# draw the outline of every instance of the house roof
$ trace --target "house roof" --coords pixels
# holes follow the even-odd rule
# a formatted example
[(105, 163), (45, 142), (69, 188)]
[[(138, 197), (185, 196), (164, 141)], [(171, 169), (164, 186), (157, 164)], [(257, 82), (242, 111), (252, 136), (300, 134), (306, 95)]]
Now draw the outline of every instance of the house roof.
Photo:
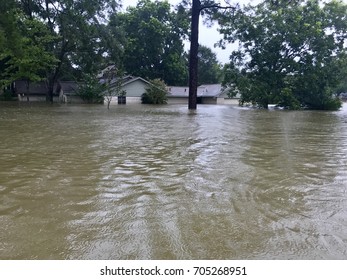
[[(221, 93), (222, 89), (222, 88), (221, 84), (206, 84), (198, 87), (197, 92), (197, 96), (200, 97), (216, 97)], [(189, 93), (189, 87), (182, 87), (170, 86), (168, 87), (167, 88), (169, 93), (168, 96), (175, 97), (188, 97)]]
[(47, 92), (48, 91), (46, 83), (44, 82), (33, 83), (29, 83), (29, 89), (27, 89), (27, 82), (22, 80), (18, 81), (15, 81), (15, 87), (16, 93), (21, 94), (27, 94), (25, 93), (34, 94), (45, 95)]
[(108, 66), (104, 69), (100, 71), (100, 72), (97, 76), (98, 79), (101, 79), (107, 77), (107, 74), (111, 72), (115, 72), (113, 73), (117, 72), (117, 67), (114, 65), (110, 65)]
[[(141, 81), (149, 85), (150, 85), (150, 82), (140, 77), (136, 77), (129, 75), (125, 75), (127, 76), (113, 78), (110, 82), (110, 86), (112, 87), (116, 86), (116, 84), (120, 79), (121, 81), (121, 85), (124, 86), (128, 84), (132, 83), (136, 81)], [(100, 79), (100, 83), (104, 84), (105, 82), (106, 84), (106, 79)]]
[[(197, 90), (197, 96), (200, 97), (210, 97), (214, 98), (221, 97), (227, 97), (227, 94), (229, 89), (228, 88), (224, 88), (221, 84), (204, 84), (200, 86), (199, 86)], [(169, 97), (188, 97), (189, 95), (189, 87), (168, 86), (167, 88)], [(240, 98), (240, 94), (238, 94), (233, 98)]]
[(73, 81), (61, 81), (60, 83), (63, 91), (65, 94), (68, 93), (74, 93), (78, 90), (79, 84), (77, 82)]
[(143, 82), (149, 85), (151, 84), (150, 82), (140, 77), (136, 77), (128, 76), (132, 78), (130, 79), (125, 80), (127, 81), (123, 81), (122, 86), (127, 85), (125, 84), (129, 84), (133, 82), (138, 81), (138, 80)]
[(167, 88), (168, 96), (175, 97), (188, 97), (189, 92), (189, 88), (188, 87), (184, 87), (168, 86)]
[[(27, 85), (26, 81), (20, 80), (15, 82), (15, 88), (17, 93), (22, 94), (26, 94), (26, 93), (38, 95), (46, 95), (48, 91), (48, 88), (46, 82), (42, 81), (43, 82), (30, 83), (29, 86), (29, 91), (27, 91)], [(74, 93), (78, 88), (78, 83), (73, 81), (60, 81), (60, 86), (64, 93)], [(58, 84), (57, 82), (54, 86), (54, 93), (57, 93), (58, 89)]]
[(198, 87), (198, 96), (207, 97), (216, 97), (221, 93), (222, 89), (222, 85), (220, 84), (205, 84)]

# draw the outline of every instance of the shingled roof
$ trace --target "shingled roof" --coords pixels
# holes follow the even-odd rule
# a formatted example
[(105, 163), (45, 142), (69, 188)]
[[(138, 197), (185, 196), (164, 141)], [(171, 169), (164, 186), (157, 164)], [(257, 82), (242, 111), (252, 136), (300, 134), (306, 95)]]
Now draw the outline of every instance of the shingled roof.
[[(217, 97), (222, 91), (222, 85), (220, 84), (205, 84), (198, 87), (197, 94), (198, 97)], [(189, 87), (183, 87), (169, 86), (167, 87), (168, 91), (168, 96), (171, 97), (188, 97), (189, 93)]]
[[(15, 83), (15, 87), (16, 93), (21, 94), (40, 95), (46, 95), (48, 91), (48, 88), (46, 82), (42, 81), (43, 82), (31, 83), (29, 85), (29, 90), (27, 93), (27, 85), (26, 81), (16, 81)], [(60, 85), (62, 89), (65, 94), (74, 93), (77, 91), (78, 87), (78, 83), (77, 83), (73, 81), (62, 81), (61, 80)], [(54, 86), (54, 93), (57, 93), (58, 86), (57, 82)]]

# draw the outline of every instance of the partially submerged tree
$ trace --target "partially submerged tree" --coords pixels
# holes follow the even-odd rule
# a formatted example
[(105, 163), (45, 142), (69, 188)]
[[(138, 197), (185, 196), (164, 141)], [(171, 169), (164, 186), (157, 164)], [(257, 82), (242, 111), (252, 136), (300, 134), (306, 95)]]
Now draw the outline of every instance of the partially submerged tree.
[(35, 19), (29, 19), (18, 14), (18, 20), (17, 22), (21, 35), (17, 42), (16, 48), (20, 48), (16, 53), (13, 48), (8, 54), (8, 61), (5, 63), (6, 67), (3, 75), (5, 79), (4, 82), (11, 83), (17, 80), (24, 80), (26, 83), (27, 94), (29, 90), (30, 83), (44, 80), (44, 74), (54, 68), (58, 61), (51, 53), (46, 50), (47, 45), (56, 39), (55, 37), (50, 35), (45, 25), (41, 22)]
[[(214, 14), (220, 9), (233, 11), (238, 7), (230, 5), (229, 1), (224, 1), (223, 0), (224, 4), (219, 1), (207, 0), (192, 0), (191, 11), (191, 18), (190, 41), (189, 66), (189, 89), (188, 108), (195, 110), (197, 107), (197, 99), (198, 77), (198, 65), (199, 35), (199, 20), (201, 14), (206, 14), (212, 19), (214, 18)], [(183, 0), (181, 5), (185, 7), (189, 7), (189, 4), (187, 0)]]
[(108, 35), (103, 32), (109, 13), (114, 12), (119, 5), (117, 0), (100, 0), (96, 1), (84, 0), (69, 1), (71, 0), (32, 0), (30, 1), (20, 1), (20, 8), (29, 19), (36, 19), (46, 24), (51, 36), (56, 36), (56, 40), (47, 43), (46, 50), (52, 54), (58, 62), (51, 69), (47, 69), (45, 76), (47, 82), (48, 92), (46, 98), (47, 102), (53, 102), (53, 96), (54, 86), (58, 79), (63, 75), (62, 70), (73, 68), (84, 74), (94, 74), (103, 62), (104, 56), (108, 52), (104, 44), (103, 35)]
[(104, 86), (104, 90), (102, 94), (107, 104), (107, 108), (108, 110), (112, 101), (113, 97), (126, 96), (126, 92), (123, 88), (123, 73), (117, 69), (114, 65), (107, 67), (103, 73), (103, 76), (102, 83)]
[(0, 20), (0, 60), (2, 66), (0, 72), (0, 83), (2, 87), (10, 85), (13, 82), (20, 79), (26, 81), (28, 92), (30, 83), (43, 80), (46, 72), (55, 67), (57, 61), (53, 55), (45, 48), (57, 38), (51, 35), (46, 25), (42, 22), (35, 18), (29, 18), (25, 16), (23, 12), (18, 9), (14, 1), (8, 1), (4, 10), (1, 11)]
[(224, 40), (228, 42), (239, 41), (239, 50), (232, 52), (229, 70), (233, 79), (228, 81), (229, 86), (236, 86), (241, 93), (241, 103), (253, 103), (266, 109), (270, 103), (285, 107), (295, 109), (302, 107), (316, 109), (337, 109), (342, 105), (335, 94), (335, 89), (346, 75), (347, 53), (344, 45), (347, 38), (347, 5), (339, 1), (332, 1), (326, 2), (315, 0), (298, 0), (286, 1), (282, 0), (274, 1), (266, 0), (255, 6), (249, 6), (232, 17), (220, 16), (221, 31), (224, 35)]

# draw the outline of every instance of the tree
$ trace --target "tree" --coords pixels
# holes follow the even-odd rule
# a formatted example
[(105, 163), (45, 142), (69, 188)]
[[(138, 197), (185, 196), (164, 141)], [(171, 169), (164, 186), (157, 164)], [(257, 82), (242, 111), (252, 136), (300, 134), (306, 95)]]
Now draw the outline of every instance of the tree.
[(103, 96), (107, 103), (107, 109), (109, 109), (111, 101), (112, 101), (113, 97), (118, 96), (125, 96), (126, 92), (123, 88), (123, 73), (117, 69), (114, 65), (112, 65), (108, 67), (103, 71), (103, 84), (105, 88), (103, 92)]
[(133, 75), (140, 76), (147, 79), (152, 79), (159, 78), (171, 85), (185, 85), (187, 81), (186, 63), (183, 42), (182, 38), (187, 31), (187, 20), (181, 16), (180, 12), (171, 10), (170, 4), (166, 1), (160, 1), (140, 0), (136, 7), (129, 7), (125, 13), (114, 15), (111, 20), (110, 25), (115, 27), (120, 25), (125, 33), (127, 40), (124, 47), (124, 52), (123, 63), (125, 71)]
[(21, 0), (20, 5), (21, 9), (29, 19), (35, 19), (45, 23), (51, 35), (56, 37), (56, 40), (47, 44), (46, 48), (55, 58), (58, 61), (51, 70), (47, 69), (46, 74), (48, 93), (46, 98), (48, 102), (53, 102), (53, 94), (54, 84), (63, 76), (62, 69), (75, 70), (80, 73), (89, 74), (96, 73), (104, 62), (104, 56), (109, 54), (108, 50), (104, 43), (105, 28), (108, 15), (116, 10), (118, 6), (118, 1), (114, 0), (100, 0), (96, 1), (86, 0), (62, 0), (58, 1), (52, 0)]
[(229, 85), (235, 85), (241, 93), (241, 103), (250, 102), (266, 109), (270, 103), (289, 108), (296, 109), (302, 107), (317, 109), (338, 109), (341, 105), (334, 91), (346, 73), (346, 51), (344, 44), (347, 34), (347, 5), (337, 1), (324, 2), (316, 0), (274, 1), (266, 0), (256, 6), (249, 6), (239, 12), (232, 18), (225, 16), (220, 17), (221, 31), (224, 35), (224, 40), (229, 42), (239, 41), (239, 49), (232, 53), (229, 69), (239, 68), (239, 75), (232, 75), (234, 79), (228, 81)]
[[(237, 7), (230, 6), (226, 0), (226, 6), (222, 6), (219, 1), (205, 0), (192, 0), (191, 11), (191, 18), (190, 41), (189, 66), (189, 89), (188, 108), (195, 110), (197, 107), (197, 98), (198, 76), (198, 59), (199, 41), (198, 43), (199, 35), (199, 19), (201, 13), (206, 14), (212, 20), (218, 9), (226, 10), (230, 10), (234, 11)], [(189, 6), (187, 1), (183, 0), (180, 6), (187, 7)]]
[(30, 83), (33, 82), (37, 82), (43, 80), (44, 72), (54, 68), (57, 61), (53, 55), (45, 49), (46, 45), (55, 40), (55, 37), (51, 36), (43, 23), (35, 19), (26, 18), (22, 13), (18, 12), (16, 21), (19, 35), (16, 41), (16, 46), (13, 48), (9, 48), (7, 52), (7, 58), (5, 64), (5, 68), (1, 75), (3, 85), (9, 84), (17, 80), (21, 79), (26, 81), (27, 92), (28, 92)]
[(1, 6), (0, 13), (0, 60), (2, 63), (2, 72), (4, 68), (4, 61), (9, 57), (10, 53), (11, 47), (16, 48), (19, 35), (19, 31), (17, 27), (17, 18), (15, 13), (16, 9), (16, 4), (14, 0), (0, 0), (0, 8)]
[(198, 55), (198, 83), (199, 85), (204, 84), (214, 84), (219, 83), (221, 82), (222, 68), (221, 64), (218, 61), (215, 53), (209, 48), (205, 46), (199, 46)]
[[(222, 65), (217, 59), (216, 53), (213, 52), (209, 47), (201, 45), (199, 45), (198, 54), (198, 85), (205, 84), (213, 84), (220, 83), (222, 80), (223, 69)], [(189, 56), (190, 54), (188, 51), (187, 61), (189, 60)]]
[(16, 4), (14, 0), (0, 0), (0, 53), (0, 90), (9, 85), (10, 83), (9, 78), (7, 72), (5, 75), (5, 72), (8, 67), (7, 63), (13, 54), (17, 49), (18, 44), (20, 36), (19, 31), (17, 27), (17, 18), (15, 12)]
[(146, 90), (146, 91), (142, 96), (142, 103), (145, 104), (166, 104), (167, 102), (167, 92), (165, 83), (161, 80), (159, 79), (155, 79), (150, 81), (150, 86)]
[(41, 76), (45, 70), (49, 69), (56, 61), (52, 55), (46, 51), (45, 47), (47, 43), (52, 42), (55, 38), (49, 34), (45, 24), (34, 18), (27, 18), (18, 8), (15, 1), (7, 1), (1, 0), (1, 5), (4, 9), (0, 10), (0, 62), (1, 66), (0, 73), (0, 81), (1, 87), (5, 87), (9, 85), (14, 81), (18, 79), (23, 79), (27, 81), (27, 88), (29, 87), (29, 83), (33, 81), (38, 81), (43, 80)]

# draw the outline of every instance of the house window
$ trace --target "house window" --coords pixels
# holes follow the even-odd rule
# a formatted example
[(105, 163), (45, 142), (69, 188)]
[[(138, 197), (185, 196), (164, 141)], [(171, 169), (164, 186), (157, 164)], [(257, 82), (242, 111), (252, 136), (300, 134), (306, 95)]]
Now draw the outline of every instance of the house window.
[(126, 96), (118, 96), (118, 104), (126, 104)]

